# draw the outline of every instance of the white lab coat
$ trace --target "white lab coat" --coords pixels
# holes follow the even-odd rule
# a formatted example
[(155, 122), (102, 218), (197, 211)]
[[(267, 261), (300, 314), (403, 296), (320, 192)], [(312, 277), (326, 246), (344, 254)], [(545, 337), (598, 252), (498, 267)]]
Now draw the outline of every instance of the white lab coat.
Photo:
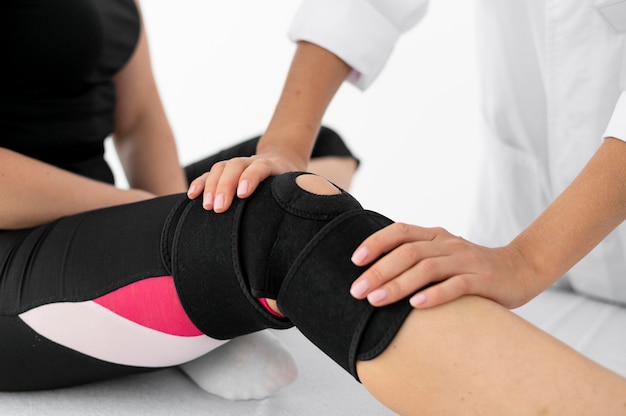
[[(542, 212), (546, 207), (576, 176), (607, 135), (626, 140), (626, 94), (619, 96), (626, 88), (626, 0), (476, 0), (480, 84), (486, 153), (481, 168), (480, 186), (470, 239), (489, 246), (506, 244)], [(349, 80), (364, 90), (381, 71), (399, 36), (417, 23), (427, 10), (427, 0), (304, 0), (294, 19), (290, 32), (292, 40), (306, 40), (330, 50), (354, 68)], [(568, 273), (567, 277), (576, 290), (599, 298), (626, 303), (626, 225), (622, 225)]]

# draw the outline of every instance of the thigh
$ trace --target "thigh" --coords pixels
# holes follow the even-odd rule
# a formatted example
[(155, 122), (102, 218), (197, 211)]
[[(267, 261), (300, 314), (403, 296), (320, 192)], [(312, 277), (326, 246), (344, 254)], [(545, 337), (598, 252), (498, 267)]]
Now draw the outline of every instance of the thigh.
[(551, 413), (572, 415), (595, 414), (599, 408), (603, 415), (622, 415), (626, 401), (626, 380), (591, 361), (496, 303), (480, 297), (468, 296), (435, 308), (412, 311), (391, 344), (380, 356), (373, 360), (359, 362), (358, 371), (364, 384), (376, 397), (395, 411), (403, 415), (422, 414), (493, 414), (522, 415)]
[(187, 200), (183, 194), (105, 209), (67, 217), (47, 225), (26, 230), (0, 232), (0, 390), (25, 390), (62, 387), (179, 364), (203, 354), (223, 343), (205, 336), (190, 322), (180, 304), (169, 268), (167, 255), (162, 250), (162, 234), (171, 212)]
[(66, 217), (52, 223), (35, 228), (15, 231), (4, 231), (0, 233), (0, 258), (2, 286), (0, 293), (0, 311), (4, 314), (17, 314), (45, 303), (64, 301), (76, 302), (94, 298), (111, 290), (142, 278), (167, 274), (167, 268), (163, 261), (160, 248), (163, 225), (173, 207), (182, 199), (178, 196), (171, 196), (142, 202), (87, 212)]

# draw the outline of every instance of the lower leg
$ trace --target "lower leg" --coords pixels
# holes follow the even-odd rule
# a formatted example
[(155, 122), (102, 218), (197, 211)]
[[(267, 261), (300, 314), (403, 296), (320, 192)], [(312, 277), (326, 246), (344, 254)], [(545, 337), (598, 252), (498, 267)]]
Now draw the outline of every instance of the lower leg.
[(581, 414), (623, 415), (626, 411), (626, 380), (594, 363), (545, 333), (532, 326), (504, 308), (486, 299), (475, 297), (466, 297), (437, 308), (412, 312), (389, 347), (374, 360), (357, 362), (357, 370), (362, 382), (381, 402), (402, 415), (425, 414), (566, 414), (570, 415)]

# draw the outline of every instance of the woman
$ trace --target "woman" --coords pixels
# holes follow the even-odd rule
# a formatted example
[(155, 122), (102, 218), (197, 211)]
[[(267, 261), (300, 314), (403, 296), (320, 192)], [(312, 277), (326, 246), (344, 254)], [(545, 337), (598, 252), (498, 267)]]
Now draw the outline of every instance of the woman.
[[(624, 380), (617, 381), (618, 389), (612, 390), (615, 375), (596, 376), (603, 370), (575, 353), (566, 364), (552, 348), (550, 339), (503, 309), (478, 321), (464, 321), (493, 300), (506, 308), (523, 305), (566, 273), (575, 290), (611, 302), (625, 303), (623, 231), (626, 173), (623, 168), (626, 157), (625, 103), (624, 76), (623, 2), (596, 1), (498, 2), (486, 0), (477, 2), (481, 45), (483, 109), (491, 158), (486, 159), (474, 235), (481, 243), (499, 248), (480, 246), (441, 230), (395, 223), (365, 240), (351, 256), (356, 265), (374, 265), (351, 285), (352, 294), (377, 306), (390, 305), (409, 296), (423, 321), (429, 315), (439, 323), (429, 328), (427, 340), (417, 332), (420, 342), (433, 348), (426, 370), (418, 364), (426, 384), (415, 388), (433, 409), (444, 403), (459, 413), (509, 413), (516, 408), (523, 414), (539, 412), (538, 402), (555, 393), (545, 408), (558, 409), (557, 413), (592, 413), (593, 385), (613, 393), (595, 410), (623, 412)], [(365, 89), (378, 75), (400, 34), (414, 25), (425, 13), (427, 1), (415, 0), (388, 2), (373, 0), (342, 2), (305, 0), (295, 19), (291, 34), (298, 46), (281, 100), (286, 103), (277, 117), (298, 120), (300, 126), (316, 126), (340, 84), (346, 79)], [(212, 172), (199, 179), (198, 188), (204, 184), (204, 195), (219, 194), (246, 197), (264, 177), (255, 170), (258, 159), (281, 150), (286, 160), (300, 160), (307, 148), (294, 139), (287, 144), (261, 140), (256, 160), (238, 161), (235, 169)], [(522, 347), (537, 366), (515, 360)], [(310, 134), (303, 128), (293, 134), (310, 144)], [(578, 409), (568, 409), (568, 398), (574, 390)], [(253, 185), (240, 193), (236, 184), (244, 180)], [(502, 319), (511, 320), (509, 329), (496, 330)], [(529, 379), (545, 390), (539, 393), (528, 388)], [(508, 377), (519, 384), (499, 383)], [(517, 336), (521, 334), (532, 343), (526, 344)], [(451, 396), (460, 398), (458, 402), (446, 400)], [(462, 316), (462, 328), (455, 323)], [(468, 364), (475, 360), (480, 368)]]
[[(190, 200), (176, 191), (184, 181), (171, 162), (148, 158), (152, 147), (140, 151), (134, 144), (163, 133), (159, 108), (140, 112), (156, 102), (154, 92), (138, 91), (125, 98), (119, 87), (128, 82), (130, 89), (144, 87), (146, 78), (130, 76), (146, 62), (145, 39), (127, 66), (114, 78), (118, 102), (115, 108), (115, 137), (133, 189), (124, 191), (98, 180), (106, 171), (96, 157), (91, 159), (90, 145), (78, 160), (62, 160), (68, 154), (55, 146), (39, 153), (39, 158), (56, 157), (65, 170), (10, 149), (2, 151), (2, 251), (2, 388), (12, 390), (58, 387), (183, 363), (220, 345), (226, 339), (268, 327), (281, 328), (297, 325), (316, 345), (370, 389), (376, 397), (399, 413), (454, 412), (468, 404), (496, 411), (511, 408), (538, 412), (556, 404), (569, 413), (582, 409), (580, 402), (561, 403), (565, 393), (582, 397), (589, 383), (602, 382), (602, 389), (584, 403), (607, 414), (623, 412), (623, 380), (590, 363), (582, 362), (577, 354), (518, 320), (497, 304), (480, 298), (465, 298), (440, 308), (417, 313), (404, 301), (378, 309), (349, 295), (348, 287), (363, 270), (350, 262), (348, 257), (362, 239), (392, 222), (362, 208), (354, 199), (324, 179), (308, 174), (286, 174), (261, 182), (251, 198), (235, 200), (226, 214), (209, 213), (199, 199)], [(67, 28), (98, 28), (101, 19), (117, 18), (114, 33), (122, 33), (123, 21), (133, 21), (132, 3), (122, 0), (112, 2), (77, 3), (55, 17), (46, 2), (37, 23), (53, 17), (65, 18)], [(106, 117), (93, 125), (100, 127), (110, 120), (101, 104), (111, 103), (110, 76), (82, 67), (83, 74), (108, 88), (96, 94), (95, 107), (86, 106), (80, 95), (86, 90), (76, 85), (69, 96), (71, 121), (91, 119), (82, 113)], [(49, 102), (59, 80), (76, 80), (60, 69), (52, 73), (54, 83), (43, 82), (20, 98), (14, 91), (8, 96), (17, 109), (37, 92), (36, 105)], [(94, 21), (74, 15), (80, 6), (96, 12)], [(26, 130), (39, 127), (15, 115), (9, 119)], [(546, 390), (541, 382), (547, 373), (555, 378), (551, 389)], [(517, 389), (533, 396), (533, 401), (507, 394)], [(58, 116), (40, 118), (42, 124), (59, 122)], [(476, 334), (482, 334), (490, 342), (476, 343)], [(81, 29), (71, 39), (88, 39)], [(7, 115), (15, 107), (3, 104)], [(138, 164), (149, 171), (129, 169)], [(29, 10), (17, 7), (17, 15)], [(451, 373), (458, 383), (449, 382)]]
[[(11, 278), (18, 288), (26, 283), (25, 277), (15, 270), (17, 252), (27, 253), (25, 240), (32, 238), (58, 219), (96, 209), (152, 199), (159, 196), (185, 192), (189, 180), (208, 170), (218, 160), (254, 154), (257, 139), (252, 139), (183, 169), (179, 165), (174, 138), (162, 107), (152, 74), (147, 43), (136, 5), (131, 0), (111, 1), (33, 2), (11, 1), (2, 3), (0, 14), (2, 38), (0, 53), (3, 57), (0, 74), (5, 81), (0, 97), (0, 191), (2, 195), (0, 206), (0, 238), (5, 302), (3, 312), (13, 313), (24, 308), (18, 307), (20, 294), (9, 289)], [(322, 129), (312, 154), (313, 160), (306, 168), (327, 176), (347, 188), (357, 163), (339, 137), (332, 130)], [(285, 355), (285, 369), (292, 371), (286, 379), (274, 379), (277, 385), (259, 392), (257, 385), (250, 387), (255, 393), (247, 392), (243, 385), (257, 380), (251, 372), (234, 387), (224, 390), (223, 383), (212, 383), (209, 391), (231, 398), (263, 397), (294, 378), (292, 364)], [(103, 141), (111, 133), (132, 189), (121, 189), (114, 186), (112, 173), (103, 158)], [(185, 366), (186, 371), (206, 389), (212, 375), (203, 362)], [(45, 270), (58, 260), (62, 254), (52, 253), (47, 257), (36, 256), (23, 264), (37, 260)], [(112, 276), (125, 273), (128, 265), (118, 259), (105, 265)], [(287, 354), (270, 339), (263, 345), (280, 355)], [(100, 242), (102, 223), (92, 230), (94, 241)], [(82, 273), (91, 275), (95, 266), (86, 264)], [(261, 367), (263, 385), (267, 386), (267, 375)], [(11, 389), (11, 377), (7, 376), (4, 386)], [(143, 243), (138, 241), (134, 250), (141, 252)], [(19, 344), (4, 346), (17, 349)]]

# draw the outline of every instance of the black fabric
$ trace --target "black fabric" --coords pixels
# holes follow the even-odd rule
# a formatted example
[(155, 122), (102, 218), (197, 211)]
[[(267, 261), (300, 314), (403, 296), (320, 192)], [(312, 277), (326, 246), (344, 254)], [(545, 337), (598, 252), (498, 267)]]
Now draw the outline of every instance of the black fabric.
[[(283, 281), (295, 260), (311, 240), (330, 220), (346, 210), (361, 210), (359, 203), (347, 193), (329, 196), (314, 195), (299, 188), (295, 181), (299, 173), (290, 173), (271, 178), (261, 183), (252, 197), (242, 200), (237, 199), (227, 213), (217, 214), (203, 210), (200, 201), (191, 201), (177, 219), (168, 221), (169, 227), (167, 241), (173, 241), (173, 246), (164, 251), (172, 253), (171, 268), (176, 284), (179, 297), (189, 317), (200, 330), (213, 338), (227, 339), (269, 327), (276, 328), (286, 328), (292, 326), (290, 322), (276, 318), (260, 305), (256, 298), (262, 297), (277, 298)], [(215, 320), (212, 309), (230, 311), (220, 319)], [(212, 255), (205, 255), (208, 249)]]
[[(0, 390), (24, 390), (61, 387), (150, 370), (117, 365), (89, 357), (42, 338), (16, 316), (42, 304), (90, 300), (147, 277), (175, 274), (180, 295), (190, 316), (211, 336), (227, 338), (267, 327), (287, 328), (293, 323), (273, 317), (254, 298), (259, 295), (278, 296), (284, 276), (300, 251), (330, 219), (355, 203), (346, 193), (336, 198), (314, 197), (293, 187), (293, 175), (268, 180), (251, 199), (237, 202), (228, 214), (206, 213), (197, 201), (191, 202), (182, 194), (69, 216), (49, 224), (26, 230), (0, 231)], [(113, 176), (103, 157), (103, 140), (114, 131), (115, 87), (112, 77), (126, 65), (136, 46), (140, 31), (139, 15), (133, 0), (0, 0), (0, 80), (0, 146), (102, 182), (113, 183)], [(257, 137), (190, 166), (185, 172), (191, 180), (208, 170), (216, 161), (255, 154)], [(311, 157), (331, 156), (354, 157), (337, 133), (322, 127)]]
[[(0, 147), (4, 147), (72, 172), (107, 183), (114, 183), (114, 177), (104, 158), (103, 140), (114, 131), (115, 86), (112, 78), (127, 62), (136, 47), (140, 30), (140, 19), (134, 0), (2, 0), (0, 5), (0, 78), (4, 81), (0, 90)], [(255, 155), (258, 137), (223, 151), (217, 155), (186, 167), (187, 177), (192, 180), (209, 170), (215, 162), (239, 156)], [(322, 128), (311, 157), (338, 156), (354, 157), (339, 136), (330, 129)]]
[[(188, 182), (190, 182), (204, 173), (209, 171), (215, 163), (237, 157), (248, 157), (256, 154), (256, 149), (260, 136), (257, 136), (225, 149), (207, 158), (191, 164), (184, 168)], [(322, 126), (318, 135), (311, 154), (311, 159), (331, 156), (340, 157), (348, 157), (352, 158), (359, 163), (358, 158), (352, 153), (338, 133), (326, 126)]]
[[(172, 253), (171, 266), (180, 299), (189, 317), (200, 330), (214, 338), (227, 339), (265, 328), (287, 328), (294, 324), (317, 346), (357, 379), (356, 360), (373, 359), (387, 347), (412, 309), (407, 299), (384, 308), (374, 308), (365, 300), (356, 300), (349, 293), (350, 285), (365, 269), (353, 265), (350, 260), (351, 254), (366, 237), (391, 223), (386, 217), (363, 209), (350, 195), (344, 192), (338, 195), (314, 195), (299, 188), (295, 180), (300, 173), (290, 173), (268, 179), (262, 183), (251, 198), (236, 201), (226, 214), (206, 213), (198, 201), (189, 202), (182, 213), (178, 209), (166, 233), (173, 246), (164, 251)], [(277, 298), (279, 307), (288, 319), (279, 319), (266, 311), (256, 300), (260, 297)], [(228, 311), (219, 321), (214, 318), (214, 309)], [(211, 256), (203, 256), (209, 246), (212, 252)]]
[(22, 391), (61, 388), (123, 376), (145, 372), (154, 371), (154, 368), (145, 368), (113, 364), (90, 357), (59, 345), (41, 336), (30, 329), (22, 320), (15, 316), (0, 316), (0, 331), (2, 338), (0, 345), (0, 391)]
[(292, 173), (277, 177), (269, 184), (264, 184), (262, 191), (268, 195), (263, 198), (256, 198), (249, 201), (245, 207), (247, 214), (242, 217), (239, 235), (254, 230), (254, 238), (241, 239), (238, 250), (241, 254), (245, 277), (249, 282), (252, 293), (255, 297), (277, 298), (284, 279), (295, 260), (311, 240), (331, 220), (347, 210), (362, 210), (361, 206), (350, 194), (343, 192), (337, 195), (322, 196), (309, 193), (299, 188), (295, 181), (299, 173)]
[[(178, 295), (187, 314), (198, 328), (213, 338), (227, 339), (269, 327), (283, 329), (295, 325), (327, 354), (357, 378), (354, 361), (374, 358), (387, 347), (412, 307), (405, 301), (383, 308), (374, 308), (366, 302), (353, 299), (349, 294), (349, 285), (364, 270), (353, 266), (349, 259), (351, 252), (366, 236), (391, 222), (385, 217), (366, 211), (347, 193), (326, 196), (314, 195), (296, 185), (297, 172), (266, 179), (250, 198), (235, 201), (234, 206), (225, 214), (204, 211), (199, 200), (190, 201), (184, 193), (70, 216), (46, 225), (26, 230), (0, 232), (0, 335), (0, 390), (17, 390), (60, 387), (148, 370), (123, 366), (91, 358), (44, 339), (25, 325), (16, 315), (38, 306), (53, 303), (91, 300), (134, 282), (154, 276), (173, 275)], [(280, 307), (290, 319), (280, 319), (268, 312), (257, 300), (259, 296), (277, 298)]]
[[(200, 200), (189, 201), (183, 211), (174, 211), (164, 235), (164, 241), (171, 241), (171, 247), (164, 247), (164, 258), (171, 252), (171, 268), (180, 301), (192, 322), (205, 334), (218, 339), (228, 339), (270, 327), (275, 328), (288, 328), (293, 325), (288, 321), (279, 319), (267, 311), (251, 293), (246, 279), (243, 275), (241, 256), (238, 245), (242, 241), (248, 240), (252, 242), (254, 252), (267, 256), (271, 249), (271, 245), (258, 244), (259, 238), (263, 239), (263, 229), (241, 229), (240, 225), (247, 201), (271, 198), (271, 194), (266, 191), (272, 179), (262, 183), (250, 199), (243, 200), (235, 199), (232, 206), (227, 212), (220, 214), (204, 211)], [(264, 221), (273, 214), (255, 210), (257, 220)], [(215, 311), (225, 312), (219, 319), (215, 319)]]
[(184, 193), (121, 206), (92, 211), (64, 218), (47, 225), (18, 231), (0, 231), (0, 390), (11, 391), (56, 388), (154, 370), (147, 368), (119, 365), (89, 357), (46, 339), (29, 328), (17, 315), (38, 306), (58, 302), (86, 301), (102, 296), (128, 284), (150, 277), (171, 274), (162, 260), (162, 233), (166, 222), (172, 211), (188, 200)]
[(329, 222), (309, 243), (292, 266), (281, 288), (278, 300), (279, 308), (299, 329), (312, 342), (357, 379), (356, 360), (367, 360), (375, 358), (387, 347), (412, 309), (407, 299), (382, 308), (375, 308), (366, 301), (353, 298), (349, 292), (351, 284), (367, 268), (357, 267), (350, 261), (351, 255), (357, 247), (366, 237), (392, 223), (387, 217), (365, 210), (350, 210)]
[(47, 225), (25, 230), (0, 232), (0, 315), (14, 315), (44, 304), (63, 301), (79, 301), (90, 300), (145, 277), (168, 275), (169, 271), (162, 261), (161, 242), (162, 230), (170, 212), (182, 201), (187, 201), (186, 196), (181, 194), (158, 198), (142, 202), (92, 211), (64, 218)]
[(140, 26), (139, 15), (133, 0), (1, 0), (0, 6), (0, 77), (2, 84), (0, 91), (0, 145), (67, 170), (95, 179), (112, 183), (113, 176), (103, 158), (103, 141), (114, 129), (113, 114), (115, 103), (115, 88), (112, 78), (125, 64), (133, 52), (138, 39)]

